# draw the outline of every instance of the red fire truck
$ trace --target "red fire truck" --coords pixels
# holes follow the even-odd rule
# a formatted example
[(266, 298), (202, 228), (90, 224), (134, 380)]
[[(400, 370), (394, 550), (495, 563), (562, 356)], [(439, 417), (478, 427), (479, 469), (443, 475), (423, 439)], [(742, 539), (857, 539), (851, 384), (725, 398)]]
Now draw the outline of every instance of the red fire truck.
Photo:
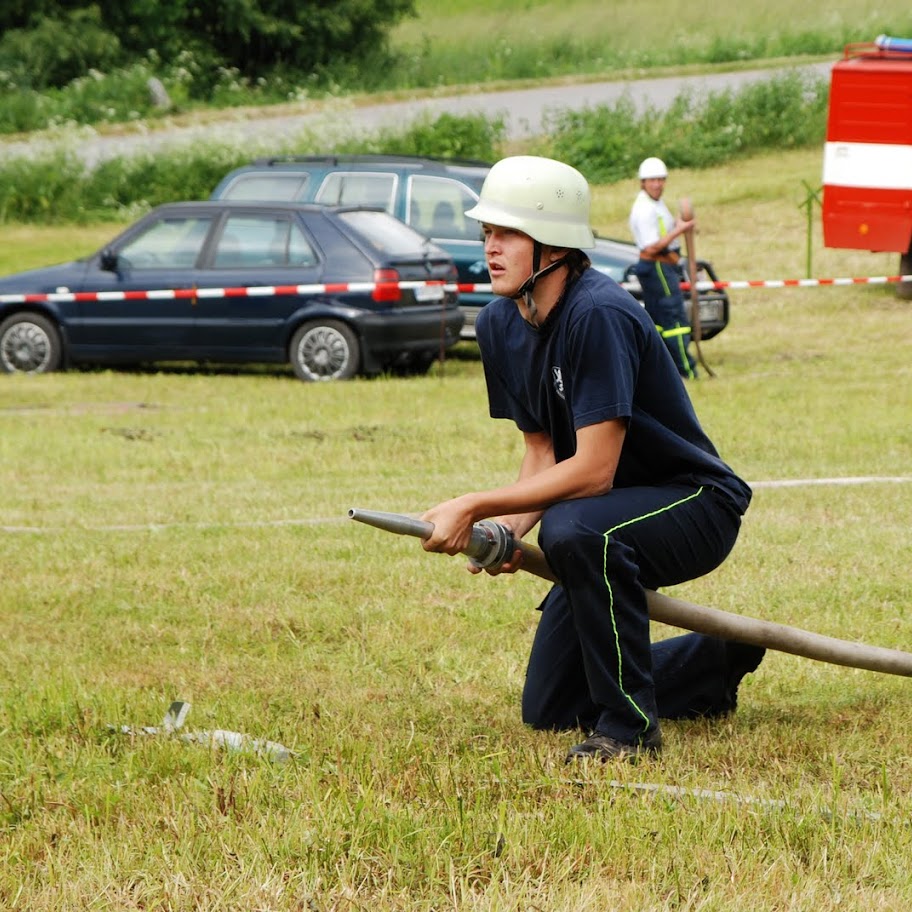
[[(881, 36), (873, 42), (846, 45), (843, 58), (833, 66), (823, 168), (823, 230), (825, 247), (901, 253), (900, 275), (912, 275), (912, 40)], [(912, 297), (912, 282), (902, 284), (903, 297)]]

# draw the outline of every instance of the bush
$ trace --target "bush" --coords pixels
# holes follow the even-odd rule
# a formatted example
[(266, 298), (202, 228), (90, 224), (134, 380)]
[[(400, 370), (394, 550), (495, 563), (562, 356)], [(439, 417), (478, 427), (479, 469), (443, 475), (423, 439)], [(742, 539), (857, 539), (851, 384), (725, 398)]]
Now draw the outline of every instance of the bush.
[(161, 153), (111, 158), (90, 171), (73, 153), (58, 151), (33, 159), (13, 159), (0, 163), (0, 222), (82, 222), (94, 220), (127, 220), (138, 216), (151, 207), (165, 202), (207, 198), (218, 181), (226, 172), (248, 161), (249, 157), (230, 146), (211, 146), (204, 149), (192, 148)]
[(34, 158), (18, 158), (0, 163), (0, 221), (44, 222), (57, 220), (62, 212), (69, 213), (71, 220), (77, 220), (83, 203), (84, 165), (72, 152), (60, 151)]
[(435, 118), (427, 116), (418, 120), (402, 133), (391, 129), (383, 131), (374, 139), (361, 140), (349, 151), (459, 158), (470, 158), (491, 161), (499, 157), (505, 133), (505, 126), (502, 119), (489, 120), (482, 115), (464, 115), (460, 116), (444, 113)]
[(707, 167), (765, 149), (804, 146), (824, 141), (828, 95), (827, 81), (790, 74), (751, 85), (738, 92), (713, 93), (699, 101), (688, 95), (679, 96), (664, 113), (649, 109), (638, 117), (632, 102), (626, 98), (612, 106), (601, 106), (577, 112), (565, 112), (556, 116), (551, 124), (547, 154), (575, 165), (597, 184), (629, 178), (644, 157), (659, 154), (670, 167)]
[(122, 50), (119, 38), (102, 25), (99, 9), (94, 6), (72, 11), (62, 18), (40, 18), (35, 27), (28, 29), (9, 29), (0, 40), (0, 70), (4, 70), (18, 87), (41, 89), (51, 86), (61, 86), (93, 70), (102, 71), (117, 65), (121, 61)]
[(83, 210), (87, 213), (107, 214), (120, 218), (163, 203), (181, 200), (206, 199), (226, 172), (247, 162), (248, 156), (227, 145), (203, 148), (193, 147), (161, 153), (112, 158), (102, 163), (84, 178), (83, 195)]
[(55, 2), (44, 0), (30, 6), (22, 1), (0, 8), (0, 69), (13, 73), (20, 87), (61, 87), (92, 69), (106, 70), (147, 54), (152, 47), (168, 67), (188, 51), (209, 63), (198, 73), (203, 83), (222, 66), (254, 79), (268, 76), (275, 67), (291, 70), (303, 77), (313, 72), (334, 67), (339, 61), (357, 67), (367, 59), (379, 61), (387, 46), (387, 34), (399, 19), (414, 13), (413, 0), (336, 0), (332, 3), (301, 3), (296, 0), (171, 0), (97, 0), (84, 8), (72, 9), (81, 1)]

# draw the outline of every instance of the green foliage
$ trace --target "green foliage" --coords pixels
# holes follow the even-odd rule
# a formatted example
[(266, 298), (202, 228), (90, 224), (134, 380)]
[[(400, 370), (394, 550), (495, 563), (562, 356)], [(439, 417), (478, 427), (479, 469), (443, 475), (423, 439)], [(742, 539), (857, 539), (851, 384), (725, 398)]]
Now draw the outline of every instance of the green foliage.
[(209, 87), (207, 76), (222, 66), (256, 79), (282, 69), (304, 76), (320, 71), (331, 72), (339, 61), (360, 64), (365, 58), (379, 61), (386, 47), (388, 30), (413, 9), (412, 0), (340, 0), (334, 3), (300, 3), (295, 0), (137, 0), (128, 4), (118, 0), (98, 0), (93, 6), (43, 2), (30, 11), (17, 6), (0, 13), (0, 25), (8, 31), (0, 47), (0, 68), (5, 68), (19, 86), (61, 86), (92, 68), (103, 68), (143, 57), (153, 50), (168, 67), (188, 53), (203, 62), (197, 94), (204, 94)]
[(95, 5), (67, 12), (59, 18), (40, 18), (31, 29), (16, 28), (7, 30), (0, 39), (0, 67), (7, 75), (7, 80), (22, 89), (64, 85), (94, 70), (103, 71), (117, 64), (121, 59), (122, 49), (117, 35), (103, 26), (99, 8)]
[[(65, 90), (53, 90), (45, 96), (54, 98), (58, 104), (58, 121), (85, 125), (136, 121), (147, 115), (152, 104), (148, 84), (154, 73), (153, 62), (143, 61), (130, 67), (105, 73), (94, 71), (73, 81)], [(179, 111), (186, 94), (178, 80), (171, 78), (166, 87), (172, 102), (171, 111)]]
[[(705, 8), (675, 0), (661, 14), (669, 20), (681, 20), (681, 29), (642, 29), (653, 14), (633, 4), (603, 4), (590, 0), (515, 2), (483, 5), (472, 0), (446, 5), (417, 0), (421, 19), (412, 21), (412, 0), (350, 0), (333, 4), (294, 4), (289, 1), (213, 0), (200, 4), (179, 0), (138, 0), (128, 4), (107, 0), (85, 8), (80, 0), (64, 3), (40, 2), (4, 4), (0, 16), (0, 90), (0, 132), (23, 131), (66, 122), (93, 124), (160, 116), (142, 86), (153, 74), (165, 84), (178, 111), (204, 106), (263, 105), (350, 93), (474, 84), (496, 80), (532, 80), (584, 74), (608, 76), (658, 68), (742, 63), (766, 58), (839, 54), (847, 42), (869, 39), (880, 33), (912, 34), (912, 17), (902, 10), (883, 12), (875, 0), (858, 0), (850, 15), (816, 2), (796, 10), (789, 0), (771, 0), (754, 8)], [(48, 77), (58, 69), (54, 60), (43, 62), (58, 51), (64, 68), (82, 59), (93, 68), (90, 86), (85, 73), (56, 89)], [(106, 35), (123, 50), (115, 60), (96, 47), (102, 36), (69, 28), (70, 19), (92, 23), (95, 9)], [(33, 40), (42, 50), (2, 54), (2, 48)], [(28, 38), (27, 26), (38, 34), (60, 35), (60, 42)], [(40, 95), (22, 93), (40, 87)]]
[(489, 120), (482, 115), (454, 115), (445, 113), (435, 117), (427, 116), (416, 121), (403, 131), (388, 129), (381, 131), (376, 137), (357, 141), (350, 151), (460, 158), (470, 158), (492, 161), (500, 157), (506, 128), (502, 119)]
[(0, 163), (0, 221), (45, 222), (76, 221), (131, 218), (152, 206), (171, 201), (207, 198), (215, 185), (226, 172), (248, 161), (248, 156), (228, 146), (210, 146), (204, 149), (191, 148), (160, 153), (111, 158), (90, 171), (72, 154), (58, 152), (32, 160), (16, 159)]
[[(261, 106), (297, 100), (307, 96), (312, 82), (302, 80), (292, 73), (276, 72), (267, 80), (255, 80), (241, 74), (237, 69), (215, 66), (209, 58), (186, 51), (173, 65), (165, 66), (154, 52), (131, 65), (103, 72), (95, 70), (70, 82), (65, 88), (48, 88), (41, 91), (17, 88), (0, 70), (0, 85), (8, 89), (0, 97), (0, 133), (28, 132), (66, 124), (91, 125), (149, 120), (211, 105), (224, 108), (239, 106)], [(155, 107), (147, 85), (152, 77), (161, 79), (172, 105), (163, 111)]]
[[(609, 183), (631, 177), (642, 158), (659, 153), (672, 168), (692, 167), (703, 168), (767, 149), (784, 149), (817, 144), (823, 141), (828, 87), (824, 81), (789, 75), (749, 85), (738, 93), (713, 93), (700, 101), (687, 94), (677, 97), (665, 113), (650, 109), (639, 115), (629, 98), (610, 106), (556, 114), (546, 137), (536, 140), (534, 151), (573, 163), (594, 183)], [(106, 161), (92, 172), (84, 172), (72, 155), (60, 153), (47, 160), (0, 162), (0, 220), (46, 221), (116, 217), (167, 201), (206, 197), (225, 172), (247, 161), (251, 155), (227, 146), (212, 145)], [(369, 137), (339, 142), (336, 151), (408, 154), (495, 160), (504, 153), (504, 121), (487, 119), (482, 115), (443, 115), (427, 117), (400, 130), (389, 128)], [(323, 152), (316, 137), (301, 137), (290, 151), (302, 154), (304, 144)]]
[[(252, 154), (227, 144), (208, 144), (160, 152), (111, 158), (88, 170), (74, 153), (59, 151), (31, 159), (19, 158), (0, 160), (0, 221), (49, 222), (120, 219), (134, 216), (152, 206), (169, 201), (207, 198), (220, 179), (230, 170), (248, 162)], [(503, 131), (502, 121), (489, 121), (480, 115), (457, 116), (444, 113), (435, 119), (426, 119), (400, 132), (390, 129), (377, 136), (340, 143), (336, 150), (349, 153), (368, 152), (412, 154), (492, 160), (499, 157)], [(288, 153), (324, 151), (318, 139), (306, 135), (296, 139)]]
[[(30, 89), (23, 89), (7, 83), (2, 86), (5, 90), (0, 96), (0, 133), (10, 133), (25, 132), (42, 129), (54, 124), (59, 112), (69, 107), (69, 98), (63, 106), (57, 106), (48, 94), (42, 94)], [(0, 79), (5, 75), (4, 71), (0, 73)]]
[(664, 112), (648, 109), (639, 116), (629, 98), (612, 105), (559, 113), (554, 118), (549, 130), (548, 153), (577, 166), (595, 183), (611, 182), (630, 177), (643, 157), (659, 154), (670, 167), (707, 167), (766, 149), (800, 147), (823, 142), (829, 86), (825, 81), (790, 74), (751, 84), (737, 92), (712, 93), (703, 99), (681, 94)]
[(206, 199), (220, 179), (230, 170), (248, 161), (248, 156), (227, 145), (217, 145), (202, 149), (194, 147), (162, 153), (115, 158), (104, 161), (86, 177), (83, 211), (119, 218), (124, 213), (177, 200)]
[(84, 164), (72, 153), (58, 151), (51, 154), (29, 158), (15, 158), (0, 162), (0, 221), (53, 221), (59, 218), (61, 212), (66, 212), (76, 221), (82, 211), (82, 196), (84, 184)]

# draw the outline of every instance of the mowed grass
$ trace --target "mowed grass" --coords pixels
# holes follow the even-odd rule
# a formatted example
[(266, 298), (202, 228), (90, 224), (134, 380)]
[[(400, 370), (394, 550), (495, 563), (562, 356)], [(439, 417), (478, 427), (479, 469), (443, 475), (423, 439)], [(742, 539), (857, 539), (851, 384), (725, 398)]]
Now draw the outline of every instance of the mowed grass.
[[(416, 0), (417, 17), (405, 19), (394, 29), (394, 38), (449, 35), (455, 40), (474, 39), (476, 43), (495, 38), (503, 41), (543, 34), (603, 36), (607, 46), (624, 45), (652, 50), (673, 48), (682, 41), (699, 42), (721, 37), (738, 38), (773, 36), (789, 32), (810, 33), (837, 28), (879, 27), (888, 18), (903, 14), (904, 7), (894, 2), (885, 3), (874, 0), (856, 0), (850, 8), (837, 8), (815, 0), (798, 7), (786, 0), (769, 0), (763, 4), (739, 9), (731, 7), (671, 0), (663, 5), (648, 2), (635, 5), (615, 0), (600, 3), (593, 0), (504, 0), (495, 6), (474, 0), (449, 0), (444, 6), (429, 0)], [(702, 29), (690, 28), (694, 17), (702, 23)]]
[[(487, 417), (483, 378), (475, 347), (464, 343), (427, 378), (305, 385), (280, 370), (87, 371), (0, 379), (0, 609), (5, 621), (0, 653), (0, 908), (26, 910), (604, 910), (907, 910), (912, 902), (908, 680), (773, 653), (743, 685), (738, 713), (724, 720), (665, 724), (666, 749), (658, 762), (582, 770), (562, 764), (574, 733), (535, 733), (522, 726), (518, 711), (526, 658), (546, 584), (533, 577), (477, 578), (464, 572), (461, 559), (425, 554), (418, 543), (348, 521), (350, 506), (415, 513), (446, 497), (514, 478), (520, 454), (519, 432)], [(704, 350), (717, 375), (689, 387), (700, 417), (723, 454), (756, 488), (739, 544), (719, 571), (670, 591), (691, 601), (892, 648), (910, 648), (908, 556), (912, 547), (912, 310), (887, 287), (733, 291), (732, 324)], [(804, 180), (817, 187), (820, 155), (788, 153), (711, 171), (672, 173), (667, 198), (692, 197), (700, 224), (697, 244), (724, 278), (791, 278), (805, 275)], [(192, 703), (186, 731), (230, 730), (288, 747), (290, 761), (144, 734), (177, 698)], [(898, 257), (822, 249), (815, 216), (815, 276), (893, 274)], [(604, 233), (622, 237), (634, 186), (597, 187), (593, 220)], [(49, 233), (56, 259), (96, 249), (116, 228)], [(2, 257), (25, 261), (18, 228), (3, 227)]]
[(444, 5), (428, 0), (417, 0), (418, 18), (404, 20), (393, 29), (391, 43), (402, 69), (412, 68), (426, 82), (436, 77), (440, 84), (488, 82), (499, 79), (590, 78), (627, 71), (630, 75), (668, 67), (677, 70), (722, 65), (729, 67), (767, 65), (776, 58), (829, 57), (849, 42), (873, 41), (879, 34), (908, 34), (912, 24), (908, 8), (896, 1), (856, 0), (850, 5), (835, 5), (816, 0), (799, 5), (782, 0), (740, 5), (674, 0), (660, 4), (588, 0), (509, 0), (491, 5), (472, 0), (455, 0)]

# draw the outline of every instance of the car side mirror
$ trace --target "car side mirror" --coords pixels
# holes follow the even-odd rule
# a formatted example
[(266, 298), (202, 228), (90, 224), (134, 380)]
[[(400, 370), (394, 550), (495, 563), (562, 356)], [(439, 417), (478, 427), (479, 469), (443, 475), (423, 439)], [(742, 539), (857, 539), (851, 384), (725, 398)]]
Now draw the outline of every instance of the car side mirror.
[(104, 271), (118, 272), (118, 256), (116, 252), (110, 248), (106, 248), (101, 252), (100, 264), (100, 268)]

